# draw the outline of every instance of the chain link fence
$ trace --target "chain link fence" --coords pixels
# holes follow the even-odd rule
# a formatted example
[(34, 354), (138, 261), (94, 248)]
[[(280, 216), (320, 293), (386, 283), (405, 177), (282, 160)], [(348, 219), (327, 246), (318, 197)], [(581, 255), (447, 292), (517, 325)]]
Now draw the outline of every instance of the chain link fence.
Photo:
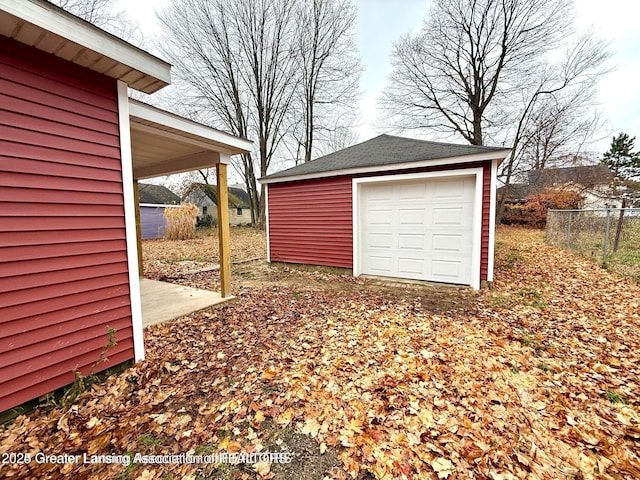
[(608, 208), (602, 209), (567, 210), (549, 210), (547, 215), (546, 232), (546, 241), (552, 245), (573, 250), (616, 272), (633, 278), (640, 283), (640, 208)]

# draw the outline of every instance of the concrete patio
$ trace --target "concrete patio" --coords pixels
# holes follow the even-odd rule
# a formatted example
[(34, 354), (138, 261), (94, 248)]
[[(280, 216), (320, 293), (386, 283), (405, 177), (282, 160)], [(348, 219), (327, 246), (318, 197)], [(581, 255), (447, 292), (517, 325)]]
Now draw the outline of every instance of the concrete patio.
[(206, 308), (233, 300), (234, 296), (222, 297), (220, 293), (197, 289), (169, 283), (142, 278), (140, 278), (141, 302), (143, 322), (143, 327), (145, 327), (177, 318)]

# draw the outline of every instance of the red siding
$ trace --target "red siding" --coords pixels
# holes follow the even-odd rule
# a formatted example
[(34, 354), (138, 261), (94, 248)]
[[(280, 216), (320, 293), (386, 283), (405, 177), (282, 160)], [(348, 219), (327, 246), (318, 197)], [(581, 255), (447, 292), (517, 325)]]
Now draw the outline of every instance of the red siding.
[(268, 185), (269, 237), (270, 257), (271, 261), (289, 262), (352, 268), (352, 214), (351, 177), (335, 177), (324, 179)]
[(485, 162), (483, 166), (483, 177), (482, 182), (483, 186), (482, 199), (482, 225), (481, 248), (480, 280), (482, 281), (487, 280), (488, 276), (489, 244), (490, 220), (491, 177), (491, 162)]
[(107, 343), (107, 325), (116, 329), (117, 346), (107, 352), (109, 361), (96, 366), (98, 371), (134, 357), (125, 232), (116, 86), (115, 81), (4, 38), (0, 42), (0, 412), (72, 382), (75, 369), (87, 374)]
[(330, 177), (323, 179), (289, 182), (269, 185), (269, 240), (271, 260), (276, 261), (334, 266), (352, 268), (352, 178), (472, 168), (483, 167), (481, 250), (480, 280), (487, 280), (489, 233), (490, 223), (491, 161), (479, 162), (411, 169), (369, 173), (352, 176)]

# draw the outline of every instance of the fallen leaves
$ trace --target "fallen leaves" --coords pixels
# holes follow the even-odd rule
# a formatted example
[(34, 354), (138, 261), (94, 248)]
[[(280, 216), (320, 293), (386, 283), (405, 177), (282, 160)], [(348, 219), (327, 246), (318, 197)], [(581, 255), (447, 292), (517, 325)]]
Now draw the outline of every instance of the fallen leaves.
[[(276, 283), (239, 290), (236, 303), (148, 329), (144, 334), (148, 359), (87, 392), (68, 412), (53, 410), (19, 418), (0, 433), (0, 453), (11, 451), (96, 454), (136, 452), (155, 454), (280, 451), (287, 444), (280, 438), (272, 442), (272, 431), (305, 434), (318, 446), (305, 455), (328, 456), (338, 450), (343, 470), (331, 470), (335, 478), (357, 477), (368, 471), (379, 479), (442, 478), (545, 479), (564, 478), (640, 478), (638, 446), (640, 439), (640, 288), (582, 260), (542, 244), (538, 233), (508, 229), (499, 233), (496, 280), (492, 288), (472, 296), (473, 302), (447, 302), (453, 309), (436, 308), (438, 292), (418, 286), (385, 287), (335, 274), (288, 270), (285, 284), (278, 283), (283, 270), (276, 270)], [(13, 478), (57, 478), (64, 474), (78, 478), (192, 478), (217, 476), (216, 465), (136, 465), (125, 477), (121, 465), (34, 465), (8, 466)], [(298, 478), (278, 476), (276, 465), (263, 462), (234, 472), (254, 478)]]

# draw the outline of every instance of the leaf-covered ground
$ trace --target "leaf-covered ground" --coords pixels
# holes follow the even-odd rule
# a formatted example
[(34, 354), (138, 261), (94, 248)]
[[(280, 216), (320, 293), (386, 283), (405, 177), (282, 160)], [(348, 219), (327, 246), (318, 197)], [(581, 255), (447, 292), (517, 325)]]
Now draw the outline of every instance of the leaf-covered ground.
[[(162, 239), (143, 240), (143, 257), (144, 273), (146, 277), (159, 279), (177, 277), (218, 266), (219, 262), (219, 244), (217, 229), (198, 230), (197, 238), (188, 240), (174, 241)], [(248, 227), (231, 227), (231, 261), (236, 263), (254, 259), (266, 259), (266, 241), (264, 231)]]
[[(291, 451), (294, 462), (289, 465), (91, 465), (0, 465), (0, 477), (27, 478), (257, 478), (310, 479), (335, 478), (640, 479), (640, 288), (590, 263), (542, 244), (540, 233), (507, 228), (498, 233), (495, 284), (478, 294), (464, 289), (382, 283), (357, 279), (330, 270), (243, 263), (234, 269), (237, 302), (147, 329), (145, 339), (148, 359), (87, 392), (69, 411), (42, 411), (18, 419), (0, 433), (0, 452), (131, 454)], [(174, 280), (190, 285), (215, 286), (215, 272), (181, 273)]]

